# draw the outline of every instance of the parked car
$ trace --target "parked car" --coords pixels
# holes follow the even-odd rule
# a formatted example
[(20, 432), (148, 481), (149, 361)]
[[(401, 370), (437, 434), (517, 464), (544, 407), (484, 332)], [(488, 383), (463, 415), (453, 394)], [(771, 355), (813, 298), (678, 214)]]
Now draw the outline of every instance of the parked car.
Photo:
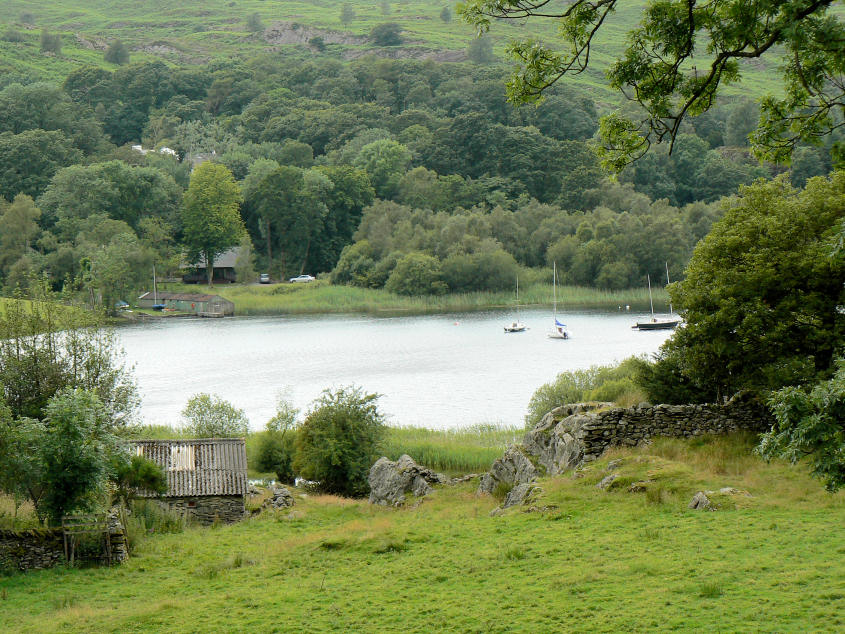
[(271, 282), (269, 273), (261, 273), (259, 277), (259, 282), (262, 284), (268, 284)]
[(290, 279), (289, 281), (292, 283), (298, 283), (302, 282), (305, 283), (314, 281), (316, 278), (310, 275), (305, 274)]

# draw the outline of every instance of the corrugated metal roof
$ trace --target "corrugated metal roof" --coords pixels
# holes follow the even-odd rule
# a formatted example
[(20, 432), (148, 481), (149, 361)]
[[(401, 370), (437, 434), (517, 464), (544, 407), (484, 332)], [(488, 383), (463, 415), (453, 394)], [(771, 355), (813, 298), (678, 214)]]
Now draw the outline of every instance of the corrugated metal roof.
[[(221, 439), (156, 440), (132, 441), (136, 453), (160, 465), (164, 470), (167, 478), (168, 490), (164, 497), (178, 497), (224, 495), (245, 495), (247, 491), (247, 462), (245, 448), (245, 440), (241, 438), (225, 438)], [(155, 497), (152, 493), (138, 492), (141, 497)]]

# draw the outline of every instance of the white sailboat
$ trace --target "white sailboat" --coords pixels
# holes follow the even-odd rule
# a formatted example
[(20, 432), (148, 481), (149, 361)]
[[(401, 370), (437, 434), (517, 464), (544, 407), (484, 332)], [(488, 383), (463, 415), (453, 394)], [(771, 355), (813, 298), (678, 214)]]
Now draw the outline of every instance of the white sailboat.
[(523, 331), (527, 330), (527, 326), (519, 320), (519, 314), (518, 275), (516, 281), (516, 320), (511, 323), (511, 324), (504, 326), (504, 332), (507, 333), (523, 332)]
[(567, 329), (566, 325), (560, 322), (557, 317), (556, 283), (556, 261), (553, 265), (553, 312), (554, 324), (552, 329), (548, 334), (548, 338), (559, 339), (568, 339), (572, 336)]
[[(646, 322), (637, 322), (632, 328), (640, 330), (664, 330), (676, 328), (681, 320), (671, 317), (673, 311), (671, 303), (670, 304), (670, 318), (656, 318), (654, 312), (650, 277), (647, 273), (651, 312), (651, 320)], [(667, 285), (670, 283), (668, 267), (668, 263), (666, 264), (667, 280)]]

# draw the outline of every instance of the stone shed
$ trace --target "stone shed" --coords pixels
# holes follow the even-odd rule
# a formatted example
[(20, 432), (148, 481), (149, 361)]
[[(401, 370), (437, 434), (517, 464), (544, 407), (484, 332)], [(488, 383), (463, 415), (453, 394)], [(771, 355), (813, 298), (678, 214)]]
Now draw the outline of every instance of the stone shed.
[[(248, 490), (245, 442), (244, 438), (219, 438), (213, 439), (163, 440), (147, 440), (133, 441), (136, 453), (160, 465), (165, 471), (168, 489), (161, 501), (172, 509), (183, 513), (191, 519), (201, 524), (210, 524), (216, 521), (233, 522), (243, 519), (245, 512), (245, 500)], [(158, 498), (156, 494), (140, 491), (138, 497)]]

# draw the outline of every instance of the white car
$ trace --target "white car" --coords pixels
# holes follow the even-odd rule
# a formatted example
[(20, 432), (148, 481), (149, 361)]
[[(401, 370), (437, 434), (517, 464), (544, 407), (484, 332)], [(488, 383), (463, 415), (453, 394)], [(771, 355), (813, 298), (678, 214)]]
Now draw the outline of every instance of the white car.
[(310, 275), (304, 274), (299, 276), (291, 278), (288, 280), (292, 283), (301, 283), (299, 282), (305, 283), (315, 281), (316, 278)]

